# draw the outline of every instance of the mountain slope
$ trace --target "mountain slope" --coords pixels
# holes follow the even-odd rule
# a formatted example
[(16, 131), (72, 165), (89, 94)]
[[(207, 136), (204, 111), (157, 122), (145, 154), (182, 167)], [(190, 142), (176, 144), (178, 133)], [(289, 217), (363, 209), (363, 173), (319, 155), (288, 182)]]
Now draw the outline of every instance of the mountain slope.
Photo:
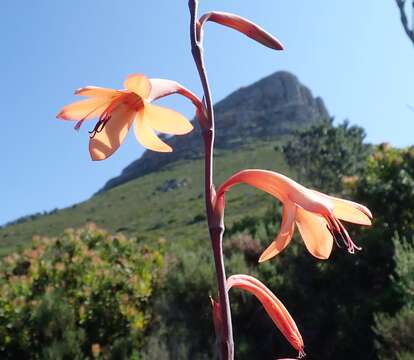
[[(93, 197), (87, 201), (39, 218), (0, 229), (0, 254), (5, 254), (18, 245), (27, 244), (35, 234), (54, 236), (69, 227), (79, 227), (89, 221), (114, 233), (121, 232), (127, 235), (138, 236), (141, 241), (152, 241), (164, 236), (169, 241), (187, 242), (193, 247), (195, 242), (207, 240), (207, 230), (204, 215), (204, 208), (202, 176), (203, 164), (201, 160), (180, 161), (166, 167), (162, 170), (146, 175)], [(222, 181), (234, 172), (246, 167), (259, 167), (288, 172), (281, 154), (274, 151), (274, 142), (256, 142), (247, 147), (242, 148), (236, 153), (226, 150), (219, 152), (216, 158), (216, 168), (217, 182)], [(226, 222), (227, 226), (246, 215), (260, 215), (272, 203), (272, 199), (264, 194), (250, 188), (241, 186), (230, 193), (227, 199)]]
[[(306, 126), (321, 119), (330, 118), (322, 99), (318, 97), (314, 98), (311, 92), (307, 87), (300, 83), (296, 76), (287, 72), (279, 71), (249, 86), (237, 90), (215, 105), (216, 119), (216, 149), (233, 149), (250, 142), (260, 140), (274, 140), (292, 132), (292, 130), (302, 126)], [(190, 134), (185, 136), (171, 137), (168, 141), (174, 149), (174, 153), (164, 154), (147, 151), (138, 159), (125, 168), (119, 176), (108, 181), (100, 191), (104, 191), (151, 172), (159, 170), (164, 166), (178, 160), (200, 158), (202, 145), (198, 128)]]

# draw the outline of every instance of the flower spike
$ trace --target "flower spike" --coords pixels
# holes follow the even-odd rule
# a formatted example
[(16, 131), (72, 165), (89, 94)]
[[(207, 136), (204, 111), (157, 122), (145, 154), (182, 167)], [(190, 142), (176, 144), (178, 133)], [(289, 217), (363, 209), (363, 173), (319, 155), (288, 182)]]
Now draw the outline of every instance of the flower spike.
[(242, 289), (247, 291), (254, 295), (261, 303), (269, 316), (288, 341), (299, 353), (299, 358), (305, 357), (304, 348), (304, 342), (295, 322), (283, 304), (262, 282), (251, 276), (242, 274), (230, 276), (227, 280), (227, 290), (229, 290), (233, 287)]
[(240, 16), (234, 14), (223, 12), (210, 12), (205, 14), (199, 19), (198, 26), (198, 35), (199, 41), (202, 37), (203, 26), (205, 22), (210, 21), (215, 22), (224, 26), (231, 28), (240, 32), (252, 39), (260, 43), (265, 46), (275, 50), (283, 50), (283, 45), (279, 40), (256, 24)]
[(346, 247), (349, 253), (353, 253), (361, 248), (355, 245), (340, 220), (363, 225), (371, 225), (372, 214), (365, 206), (351, 201), (329, 196), (303, 186), (291, 179), (281, 174), (271, 171), (256, 169), (248, 169), (236, 173), (224, 182), (217, 191), (217, 199), (224, 198), (224, 193), (237, 184), (244, 183), (255, 187), (266, 192), (280, 200), (283, 204), (282, 222), (280, 231), (275, 239), (260, 257), (259, 262), (268, 260), (282, 251), (289, 243), (293, 235), (296, 224), (308, 250), (312, 255), (320, 259), (327, 259), (331, 252), (334, 240), (341, 248), (341, 243)]

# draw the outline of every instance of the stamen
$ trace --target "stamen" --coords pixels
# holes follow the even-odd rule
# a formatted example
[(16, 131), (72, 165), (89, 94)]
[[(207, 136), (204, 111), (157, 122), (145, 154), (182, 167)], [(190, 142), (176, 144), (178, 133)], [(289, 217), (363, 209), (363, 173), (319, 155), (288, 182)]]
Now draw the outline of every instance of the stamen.
[(341, 232), (344, 237), (347, 241), (348, 248), (348, 252), (352, 254), (355, 253), (355, 250), (359, 250), (358, 251), (362, 250), (362, 248), (357, 246), (352, 240), (350, 236), (345, 228), (339, 220), (338, 219), (338, 223), (341, 229)]
[(137, 110), (144, 105), (143, 99), (135, 94), (128, 93), (124, 93), (113, 100), (109, 105), (102, 113), (97, 123), (92, 131), (89, 131), (90, 135), (90, 138), (92, 138), (98, 133), (102, 132), (108, 121), (110, 121), (112, 114), (119, 106), (123, 104)]
[(339, 244), (339, 240), (345, 245), (349, 253), (354, 254), (356, 250), (362, 250), (362, 248), (357, 246), (352, 240), (347, 231), (340, 221), (333, 217), (325, 217), (328, 223), (327, 227), (330, 232), (334, 238), (335, 242), (339, 248), (343, 247)]
[(80, 128), (84, 121), (84, 119), (81, 120), (77, 122), (76, 123), (74, 127), (75, 130), (79, 131)]
[[(99, 109), (100, 106), (103, 106), (101, 105), (99, 105), (88, 113), (80, 120), (76, 123), (74, 128), (75, 130), (79, 130), (84, 121), (86, 120), (88, 116), (89, 116), (94, 112)], [(105, 109), (104, 113), (106, 111)]]
[(331, 234), (335, 242), (338, 247), (338, 248), (342, 248), (341, 244), (338, 241), (337, 237), (334, 232), (332, 228), (330, 226), (326, 225), (327, 228)]
[(90, 135), (90, 138), (92, 138), (97, 134), (95, 133), (100, 133), (104, 128), (106, 124), (110, 119), (110, 116), (106, 116), (105, 118), (99, 119), (97, 123), (92, 131), (89, 131)]
[(302, 358), (306, 357), (306, 352), (305, 354), (304, 350), (300, 350), (298, 354), (298, 359), (302, 359)]
[(97, 134), (95, 133), (100, 133), (104, 128), (106, 124), (110, 119), (111, 117), (112, 111), (116, 109), (119, 104), (118, 105), (116, 101), (113, 101), (101, 114), (97, 123), (92, 131), (89, 131), (90, 134), (90, 138), (92, 138)]

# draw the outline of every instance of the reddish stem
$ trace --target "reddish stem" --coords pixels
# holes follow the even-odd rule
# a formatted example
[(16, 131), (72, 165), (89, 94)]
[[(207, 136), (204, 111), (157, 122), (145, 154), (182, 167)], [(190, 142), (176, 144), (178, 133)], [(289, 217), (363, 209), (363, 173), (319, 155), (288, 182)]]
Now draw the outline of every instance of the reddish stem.
[(224, 230), (223, 216), (215, 212), (213, 204), (215, 195), (213, 179), (213, 158), (215, 127), (214, 124), (214, 112), (211, 94), (206, 71), (204, 66), (203, 51), (201, 40), (198, 36), (197, 25), (197, 18), (198, 0), (189, 0), (189, 8), (191, 17), (190, 30), (192, 54), (199, 74), (203, 89), (207, 113), (206, 112), (207, 121), (204, 123), (200, 123), (204, 142), (205, 164), (205, 196), (207, 219), (214, 257), (215, 263), (222, 320), (221, 336), (218, 337), (219, 351), (221, 360), (233, 360), (234, 356), (234, 350), (230, 307), (228, 293), (226, 289), (226, 278), (222, 247), (222, 241)]

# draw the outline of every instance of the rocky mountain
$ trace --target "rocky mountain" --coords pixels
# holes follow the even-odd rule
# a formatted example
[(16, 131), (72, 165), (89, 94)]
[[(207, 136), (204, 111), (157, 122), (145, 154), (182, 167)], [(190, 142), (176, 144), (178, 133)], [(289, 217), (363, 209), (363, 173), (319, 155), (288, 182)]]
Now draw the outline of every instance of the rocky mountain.
[[(330, 117), (321, 97), (314, 97), (309, 89), (298, 81), (296, 76), (288, 72), (279, 71), (258, 81), (251, 85), (237, 90), (215, 105), (216, 117), (216, 149), (227, 149), (236, 148), (253, 140), (267, 140), (288, 134), (300, 126), (309, 125), (313, 122)], [(107, 190), (149, 173), (160, 169), (166, 165), (178, 160), (199, 158), (201, 154), (201, 143), (199, 128), (185, 136), (168, 137), (167, 142), (171, 144), (174, 152), (166, 154), (147, 151), (138, 159), (125, 168), (120, 175), (108, 181), (100, 192)]]

